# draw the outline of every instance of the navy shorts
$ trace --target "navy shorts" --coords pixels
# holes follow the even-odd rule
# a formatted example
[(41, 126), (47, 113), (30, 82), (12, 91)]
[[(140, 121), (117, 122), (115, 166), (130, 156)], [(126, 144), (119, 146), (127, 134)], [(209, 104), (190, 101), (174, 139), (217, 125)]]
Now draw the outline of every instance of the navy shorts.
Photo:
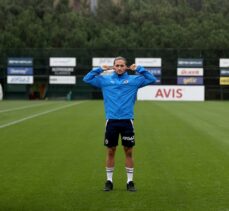
[(132, 147), (135, 145), (134, 130), (133, 124), (133, 120), (128, 119), (118, 120), (109, 119), (107, 121), (105, 134), (104, 145), (108, 147), (114, 147), (118, 145), (119, 135), (121, 135), (122, 145), (126, 147)]

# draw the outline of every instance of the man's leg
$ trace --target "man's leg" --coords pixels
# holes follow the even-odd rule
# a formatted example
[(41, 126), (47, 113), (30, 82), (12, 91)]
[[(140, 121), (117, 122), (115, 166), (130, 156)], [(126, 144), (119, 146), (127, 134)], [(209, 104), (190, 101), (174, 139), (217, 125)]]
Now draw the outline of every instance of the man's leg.
[(113, 169), (114, 171), (115, 157), (116, 147), (107, 147), (106, 165), (107, 180), (111, 181), (112, 183)]
[(106, 165), (106, 170), (107, 180), (105, 184), (104, 191), (109, 191), (113, 190), (113, 178), (112, 180), (114, 168), (115, 158), (116, 147), (107, 147)]
[(133, 156), (133, 147), (124, 147), (125, 157), (125, 161), (127, 176), (127, 190), (132, 192), (136, 191), (133, 180), (134, 165)]
[(127, 175), (127, 183), (130, 183), (128, 182), (133, 181), (133, 172), (134, 168), (133, 153), (133, 148), (131, 147), (125, 147), (124, 145), (125, 159), (125, 163)]
[(133, 120), (125, 120), (123, 123), (121, 135), (122, 137), (122, 144), (124, 148), (125, 156), (125, 161), (127, 176), (127, 190), (130, 191), (136, 191), (135, 186), (134, 188), (133, 177), (134, 166), (133, 155), (133, 148), (135, 145), (135, 136), (134, 138), (135, 132), (134, 134)]

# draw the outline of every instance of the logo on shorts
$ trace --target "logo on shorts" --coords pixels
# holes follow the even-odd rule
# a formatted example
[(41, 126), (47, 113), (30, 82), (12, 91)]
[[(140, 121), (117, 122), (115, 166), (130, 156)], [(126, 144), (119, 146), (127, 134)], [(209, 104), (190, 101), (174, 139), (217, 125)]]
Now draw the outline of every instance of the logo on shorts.
[(122, 139), (128, 141), (134, 142), (134, 136), (130, 137), (126, 136), (123, 136)]
[(105, 139), (105, 144), (108, 144), (109, 140), (108, 142), (108, 139)]

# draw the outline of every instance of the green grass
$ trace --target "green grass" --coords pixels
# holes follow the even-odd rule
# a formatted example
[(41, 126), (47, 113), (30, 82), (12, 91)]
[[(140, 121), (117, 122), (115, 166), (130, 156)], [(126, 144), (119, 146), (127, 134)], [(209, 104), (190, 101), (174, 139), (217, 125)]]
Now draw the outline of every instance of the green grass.
[[(114, 192), (102, 192), (105, 180), (105, 149), (103, 145), (105, 122), (102, 101), (86, 101), (80, 104), (73, 104), (76, 102), (52, 101), (43, 102), (9, 101), (1, 101), (0, 106), (0, 127), (16, 120), (64, 106), (68, 107), (26, 120), (19, 123), (0, 128), (0, 211), (6, 211), (10, 210), (47, 211), (55, 210), (132, 211), (136, 210), (171, 211), (229, 211), (229, 102), (137, 102), (135, 110), (135, 120), (136, 146), (134, 151), (135, 163), (134, 179), (138, 190), (135, 194), (127, 192), (125, 188), (126, 176), (124, 165), (124, 155), (121, 144), (118, 148), (114, 176)], [(23, 105), (27, 108), (20, 109)]]

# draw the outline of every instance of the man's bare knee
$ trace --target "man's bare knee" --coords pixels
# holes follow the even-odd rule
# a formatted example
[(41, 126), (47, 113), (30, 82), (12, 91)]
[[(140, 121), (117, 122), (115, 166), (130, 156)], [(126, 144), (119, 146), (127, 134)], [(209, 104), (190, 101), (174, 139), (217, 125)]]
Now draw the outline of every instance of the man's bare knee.
[(124, 149), (126, 157), (132, 157), (133, 152), (133, 148), (128, 147), (124, 147)]
[(116, 151), (116, 147), (112, 147), (110, 148), (106, 148), (108, 149), (107, 154), (108, 152), (108, 156), (113, 157), (114, 156)]

